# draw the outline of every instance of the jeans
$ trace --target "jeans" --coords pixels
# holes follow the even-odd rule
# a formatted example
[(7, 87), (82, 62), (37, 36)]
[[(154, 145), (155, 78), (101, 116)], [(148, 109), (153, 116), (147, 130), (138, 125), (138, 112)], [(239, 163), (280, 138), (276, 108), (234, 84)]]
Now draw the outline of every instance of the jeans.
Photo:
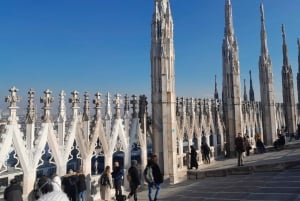
[(152, 189), (155, 188), (156, 188), (155, 197), (154, 195), (154, 200), (157, 200), (160, 190), (160, 184), (156, 183), (149, 183), (148, 186), (148, 195), (149, 201), (152, 201)]
[(81, 191), (83, 192), (79, 192), (79, 201), (85, 201), (85, 191)]

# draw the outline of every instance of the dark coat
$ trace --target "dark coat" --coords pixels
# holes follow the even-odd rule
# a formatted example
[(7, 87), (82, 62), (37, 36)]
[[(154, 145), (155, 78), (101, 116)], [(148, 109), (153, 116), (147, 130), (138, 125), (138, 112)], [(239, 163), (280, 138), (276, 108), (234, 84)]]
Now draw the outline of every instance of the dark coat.
[(140, 180), (138, 172), (138, 170), (135, 166), (131, 166), (128, 171), (128, 175), (129, 174), (131, 179), (130, 182), (130, 186), (134, 188), (137, 188), (140, 184)]
[(235, 141), (236, 151), (239, 152), (245, 152), (244, 140), (243, 139), (241, 136), (237, 136), (239, 137), (236, 137)]
[(84, 192), (86, 189), (86, 183), (84, 174), (80, 174), (79, 176), (78, 174), (78, 183), (77, 184), (78, 188), (78, 192)]
[(152, 163), (152, 170), (154, 181), (154, 182), (158, 184), (163, 183), (163, 176), (159, 167), (158, 164), (154, 163)]
[(112, 173), (110, 174), (112, 174), (112, 178), (113, 178), (115, 182), (118, 181), (122, 180), (123, 178), (123, 169), (122, 171), (121, 167), (117, 166), (119, 167), (115, 167)]
[(5, 189), (4, 194), (4, 199), (7, 201), (23, 201), (22, 194), (22, 188), (20, 184), (18, 183), (14, 183), (16, 184), (12, 184)]
[(197, 153), (194, 147), (191, 147), (191, 154), (190, 165), (191, 167), (189, 168), (196, 167), (196, 170), (198, 168), (197, 155)]

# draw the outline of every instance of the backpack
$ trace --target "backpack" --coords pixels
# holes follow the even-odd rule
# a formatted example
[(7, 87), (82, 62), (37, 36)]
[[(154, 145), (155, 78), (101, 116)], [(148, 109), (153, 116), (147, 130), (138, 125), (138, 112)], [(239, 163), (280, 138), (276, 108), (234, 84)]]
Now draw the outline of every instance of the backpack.
[(152, 168), (151, 166), (147, 166), (144, 171), (144, 177), (147, 183), (153, 183), (154, 181), (153, 177)]
[(102, 174), (101, 178), (100, 179), (100, 184), (105, 186), (106, 185), (110, 184), (109, 183), (109, 180), (107, 175), (106, 174)]

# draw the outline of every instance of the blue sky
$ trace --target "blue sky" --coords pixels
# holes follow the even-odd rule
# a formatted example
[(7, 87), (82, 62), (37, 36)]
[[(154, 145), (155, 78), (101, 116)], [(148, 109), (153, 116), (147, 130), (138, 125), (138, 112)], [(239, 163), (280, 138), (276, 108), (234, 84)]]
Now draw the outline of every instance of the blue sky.
[[(153, 0), (59, 0), (43, 1), (31, 0), (25, 1), (11, 0), (9, 1), (0, 1), (0, 64), (1, 68), (0, 87), (1, 103), (8, 94), (8, 89), (13, 86), (19, 88), (23, 104), (27, 104), (27, 93), (30, 88), (34, 88), (38, 97), (42, 96), (44, 90), (49, 88), (57, 99), (60, 91), (64, 89), (69, 98), (72, 90), (78, 90), (83, 98), (84, 91), (89, 91), (92, 95), (99, 91), (103, 94), (109, 93), (134, 94), (146, 94), (150, 102), (150, 79), (150, 27), (153, 10)], [(224, 0), (171, 0), (171, 6), (174, 23), (174, 41), (176, 57), (175, 63), (176, 81), (176, 95), (186, 97), (209, 98), (213, 96), (214, 90), (214, 76), (217, 75), (218, 89), (221, 95), (222, 73), (221, 50), (224, 28)], [(300, 35), (300, 0), (264, 0), (265, 15), (269, 49), (273, 65), (275, 88), (275, 97), (277, 101), (281, 101), (282, 38), (281, 33), (281, 23), (285, 24), (289, 58), (295, 78), (298, 71), (298, 65), (297, 58), (298, 54), (297, 39)], [(262, 0), (232, 0), (234, 25), (240, 52), (241, 79), (247, 78), (247, 90), (249, 90), (249, 72), (251, 68), (254, 83), (256, 99), (259, 99), (258, 70), (258, 59), (260, 52), (260, 17), (259, 6)], [(296, 79), (293, 85), (296, 89)]]

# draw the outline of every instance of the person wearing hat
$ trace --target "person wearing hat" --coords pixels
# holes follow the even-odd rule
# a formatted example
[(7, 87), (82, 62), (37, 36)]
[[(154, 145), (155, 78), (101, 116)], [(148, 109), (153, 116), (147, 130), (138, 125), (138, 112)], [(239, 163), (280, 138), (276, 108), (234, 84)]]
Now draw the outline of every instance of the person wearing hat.
[(128, 196), (128, 200), (129, 199), (133, 196), (135, 201), (137, 201), (137, 190), (140, 185), (140, 180), (137, 167), (138, 164), (136, 160), (132, 160), (131, 165), (130, 169), (129, 167), (127, 178), (130, 186), (130, 192)]

